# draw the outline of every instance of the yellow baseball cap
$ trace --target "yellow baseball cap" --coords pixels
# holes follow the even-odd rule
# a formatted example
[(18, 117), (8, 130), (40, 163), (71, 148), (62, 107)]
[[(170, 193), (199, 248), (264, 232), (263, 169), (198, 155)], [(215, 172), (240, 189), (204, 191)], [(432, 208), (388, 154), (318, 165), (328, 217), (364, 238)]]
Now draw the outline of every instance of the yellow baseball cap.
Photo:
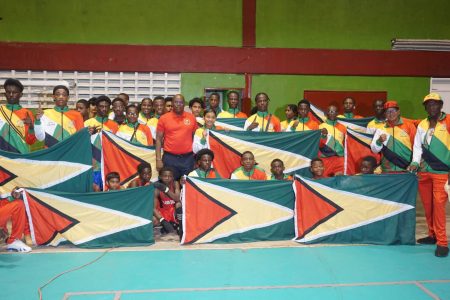
[(427, 95), (426, 95), (423, 100), (423, 103), (427, 102), (428, 100), (443, 101), (441, 97), (438, 93), (431, 93)]

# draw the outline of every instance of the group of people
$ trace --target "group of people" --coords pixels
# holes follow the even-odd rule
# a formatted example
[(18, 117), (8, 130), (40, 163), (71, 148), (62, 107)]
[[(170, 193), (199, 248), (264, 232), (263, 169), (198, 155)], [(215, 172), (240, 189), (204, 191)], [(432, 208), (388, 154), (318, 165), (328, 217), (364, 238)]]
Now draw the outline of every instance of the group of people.
[[(210, 95), (206, 105), (201, 98), (192, 98), (187, 108), (183, 95), (179, 94), (169, 98), (159, 97), (143, 99), (139, 105), (129, 104), (128, 95), (121, 93), (112, 101), (105, 95), (88, 100), (78, 100), (75, 111), (68, 108), (69, 90), (66, 86), (56, 86), (53, 90), (54, 108), (43, 110), (39, 107), (35, 115), (20, 106), (23, 86), (17, 79), (7, 79), (4, 84), (7, 104), (0, 107), (0, 148), (7, 151), (26, 153), (29, 146), (37, 140), (44, 142), (46, 147), (50, 147), (84, 127), (93, 135), (102, 130), (109, 131), (133, 143), (155, 146), (156, 159), (155, 164), (160, 178), (155, 184), (154, 224), (161, 224), (166, 232), (181, 231), (181, 212), (180, 192), (183, 174), (205, 178), (220, 178), (220, 174), (213, 167), (214, 154), (208, 147), (208, 131), (224, 129), (215, 125), (217, 118), (246, 118), (244, 130), (258, 132), (293, 132), (319, 130), (321, 134), (318, 157), (312, 160), (310, 169), (314, 179), (343, 174), (346, 128), (337, 118), (353, 119), (362, 117), (355, 112), (356, 104), (354, 98), (343, 99), (344, 110), (341, 115), (335, 105), (330, 105), (325, 111), (326, 119), (321, 124), (311, 115), (311, 103), (305, 99), (285, 107), (286, 120), (280, 122), (279, 118), (269, 112), (269, 96), (265, 93), (258, 93), (255, 98), (255, 106), (250, 116), (239, 110), (240, 94), (231, 90), (227, 95), (228, 108), (224, 110), (220, 105), (220, 95), (214, 92)], [(450, 173), (450, 116), (442, 111), (443, 101), (439, 94), (432, 93), (424, 97), (422, 102), (428, 117), (418, 123), (402, 117), (399, 105), (396, 101), (377, 100), (373, 102), (374, 118), (367, 126), (367, 131), (373, 134), (371, 148), (374, 153), (382, 153), (380, 166), (372, 156), (365, 157), (360, 164), (360, 173), (373, 174), (378, 166), (383, 173), (418, 172), (419, 180), (419, 192), (424, 205), (429, 232), (427, 237), (419, 239), (418, 243), (437, 244), (435, 255), (441, 257), (448, 256), (445, 208), (448, 194), (444, 188)], [(241, 154), (241, 166), (232, 172), (230, 179), (255, 180), (292, 180), (292, 175), (284, 173), (284, 162), (274, 156), (269, 173), (258, 166), (254, 154), (249, 149)], [(138, 166), (139, 177), (129, 185), (133, 187), (151, 184), (151, 164)], [(113, 172), (106, 176), (105, 191), (120, 188), (120, 174)], [(5, 209), (11, 202), (0, 200), (0, 224), (11, 216), (13, 208)], [(94, 183), (100, 191), (101, 179), (94, 165)], [(9, 245), (21, 239), (17, 236), (11, 235), (8, 241)]]

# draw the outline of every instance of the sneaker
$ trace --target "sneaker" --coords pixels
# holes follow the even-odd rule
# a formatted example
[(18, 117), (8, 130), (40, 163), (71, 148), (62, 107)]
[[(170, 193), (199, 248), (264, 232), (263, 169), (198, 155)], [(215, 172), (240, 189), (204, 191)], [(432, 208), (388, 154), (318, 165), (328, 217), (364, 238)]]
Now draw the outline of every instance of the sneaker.
[(421, 238), (417, 240), (417, 243), (422, 244), (436, 244), (437, 241), (435, 237), (427, 236), (428, 237)]
[(449, 252), (449, 248), (445, 246), (443, 246), (437, 245), (437, 247), (435, 251), (435, 256), (440, 257), (447, 257)]
[(12, 251), (21, 252), (25, 253), (26, 252), (30, 252), (32, 249), (20, 240), (16, 240), (10, 244), (7, 245), (7, 250)]

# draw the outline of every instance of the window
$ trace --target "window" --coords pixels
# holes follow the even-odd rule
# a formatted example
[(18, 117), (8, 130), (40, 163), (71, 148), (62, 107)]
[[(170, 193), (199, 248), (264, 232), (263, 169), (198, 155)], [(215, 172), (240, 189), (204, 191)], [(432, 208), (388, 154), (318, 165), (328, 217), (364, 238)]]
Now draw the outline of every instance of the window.
[[(140, 102), (143, 98), (148, 97), (153, 98), (157, 96), (172, 96), (180, 92), (181, 84), (181, 73), (125, 72), (89, 72), (67, 71), (30, 71), (0, 70), (0, 81), (3, 83), (6, 78), (14, 78), (20, 80), (24, 86), (23, 96), (21, 100), (21, 104), (26, 107), (37, 107), (39, 102), (41, 102), (42, 107), (52, 107), (52, 93), (53, 87), (60, 84), (68, 86), (70, 90), (70, 99), (68, 105), (70, 107), (74, 107), (77, 100), (82, 99), (88, 100), (89, 98), (105, 94), (112, 99), (118, 94), (122, 92), (127, 93), (130, 97), (130, 102)], [(4, 100), (4, 94), (1, 99)]]

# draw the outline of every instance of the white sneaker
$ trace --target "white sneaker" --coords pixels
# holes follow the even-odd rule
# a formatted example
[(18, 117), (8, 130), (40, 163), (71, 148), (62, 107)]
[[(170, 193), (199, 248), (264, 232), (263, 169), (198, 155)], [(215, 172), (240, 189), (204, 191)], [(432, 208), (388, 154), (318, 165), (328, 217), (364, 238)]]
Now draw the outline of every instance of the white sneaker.
[(7, 250), (21, 252), (23, 253), (32, 251), (32, 248), (28, 246), (20, 240), (16, 239), (15, 241), (10, 244), (7, 245)]

